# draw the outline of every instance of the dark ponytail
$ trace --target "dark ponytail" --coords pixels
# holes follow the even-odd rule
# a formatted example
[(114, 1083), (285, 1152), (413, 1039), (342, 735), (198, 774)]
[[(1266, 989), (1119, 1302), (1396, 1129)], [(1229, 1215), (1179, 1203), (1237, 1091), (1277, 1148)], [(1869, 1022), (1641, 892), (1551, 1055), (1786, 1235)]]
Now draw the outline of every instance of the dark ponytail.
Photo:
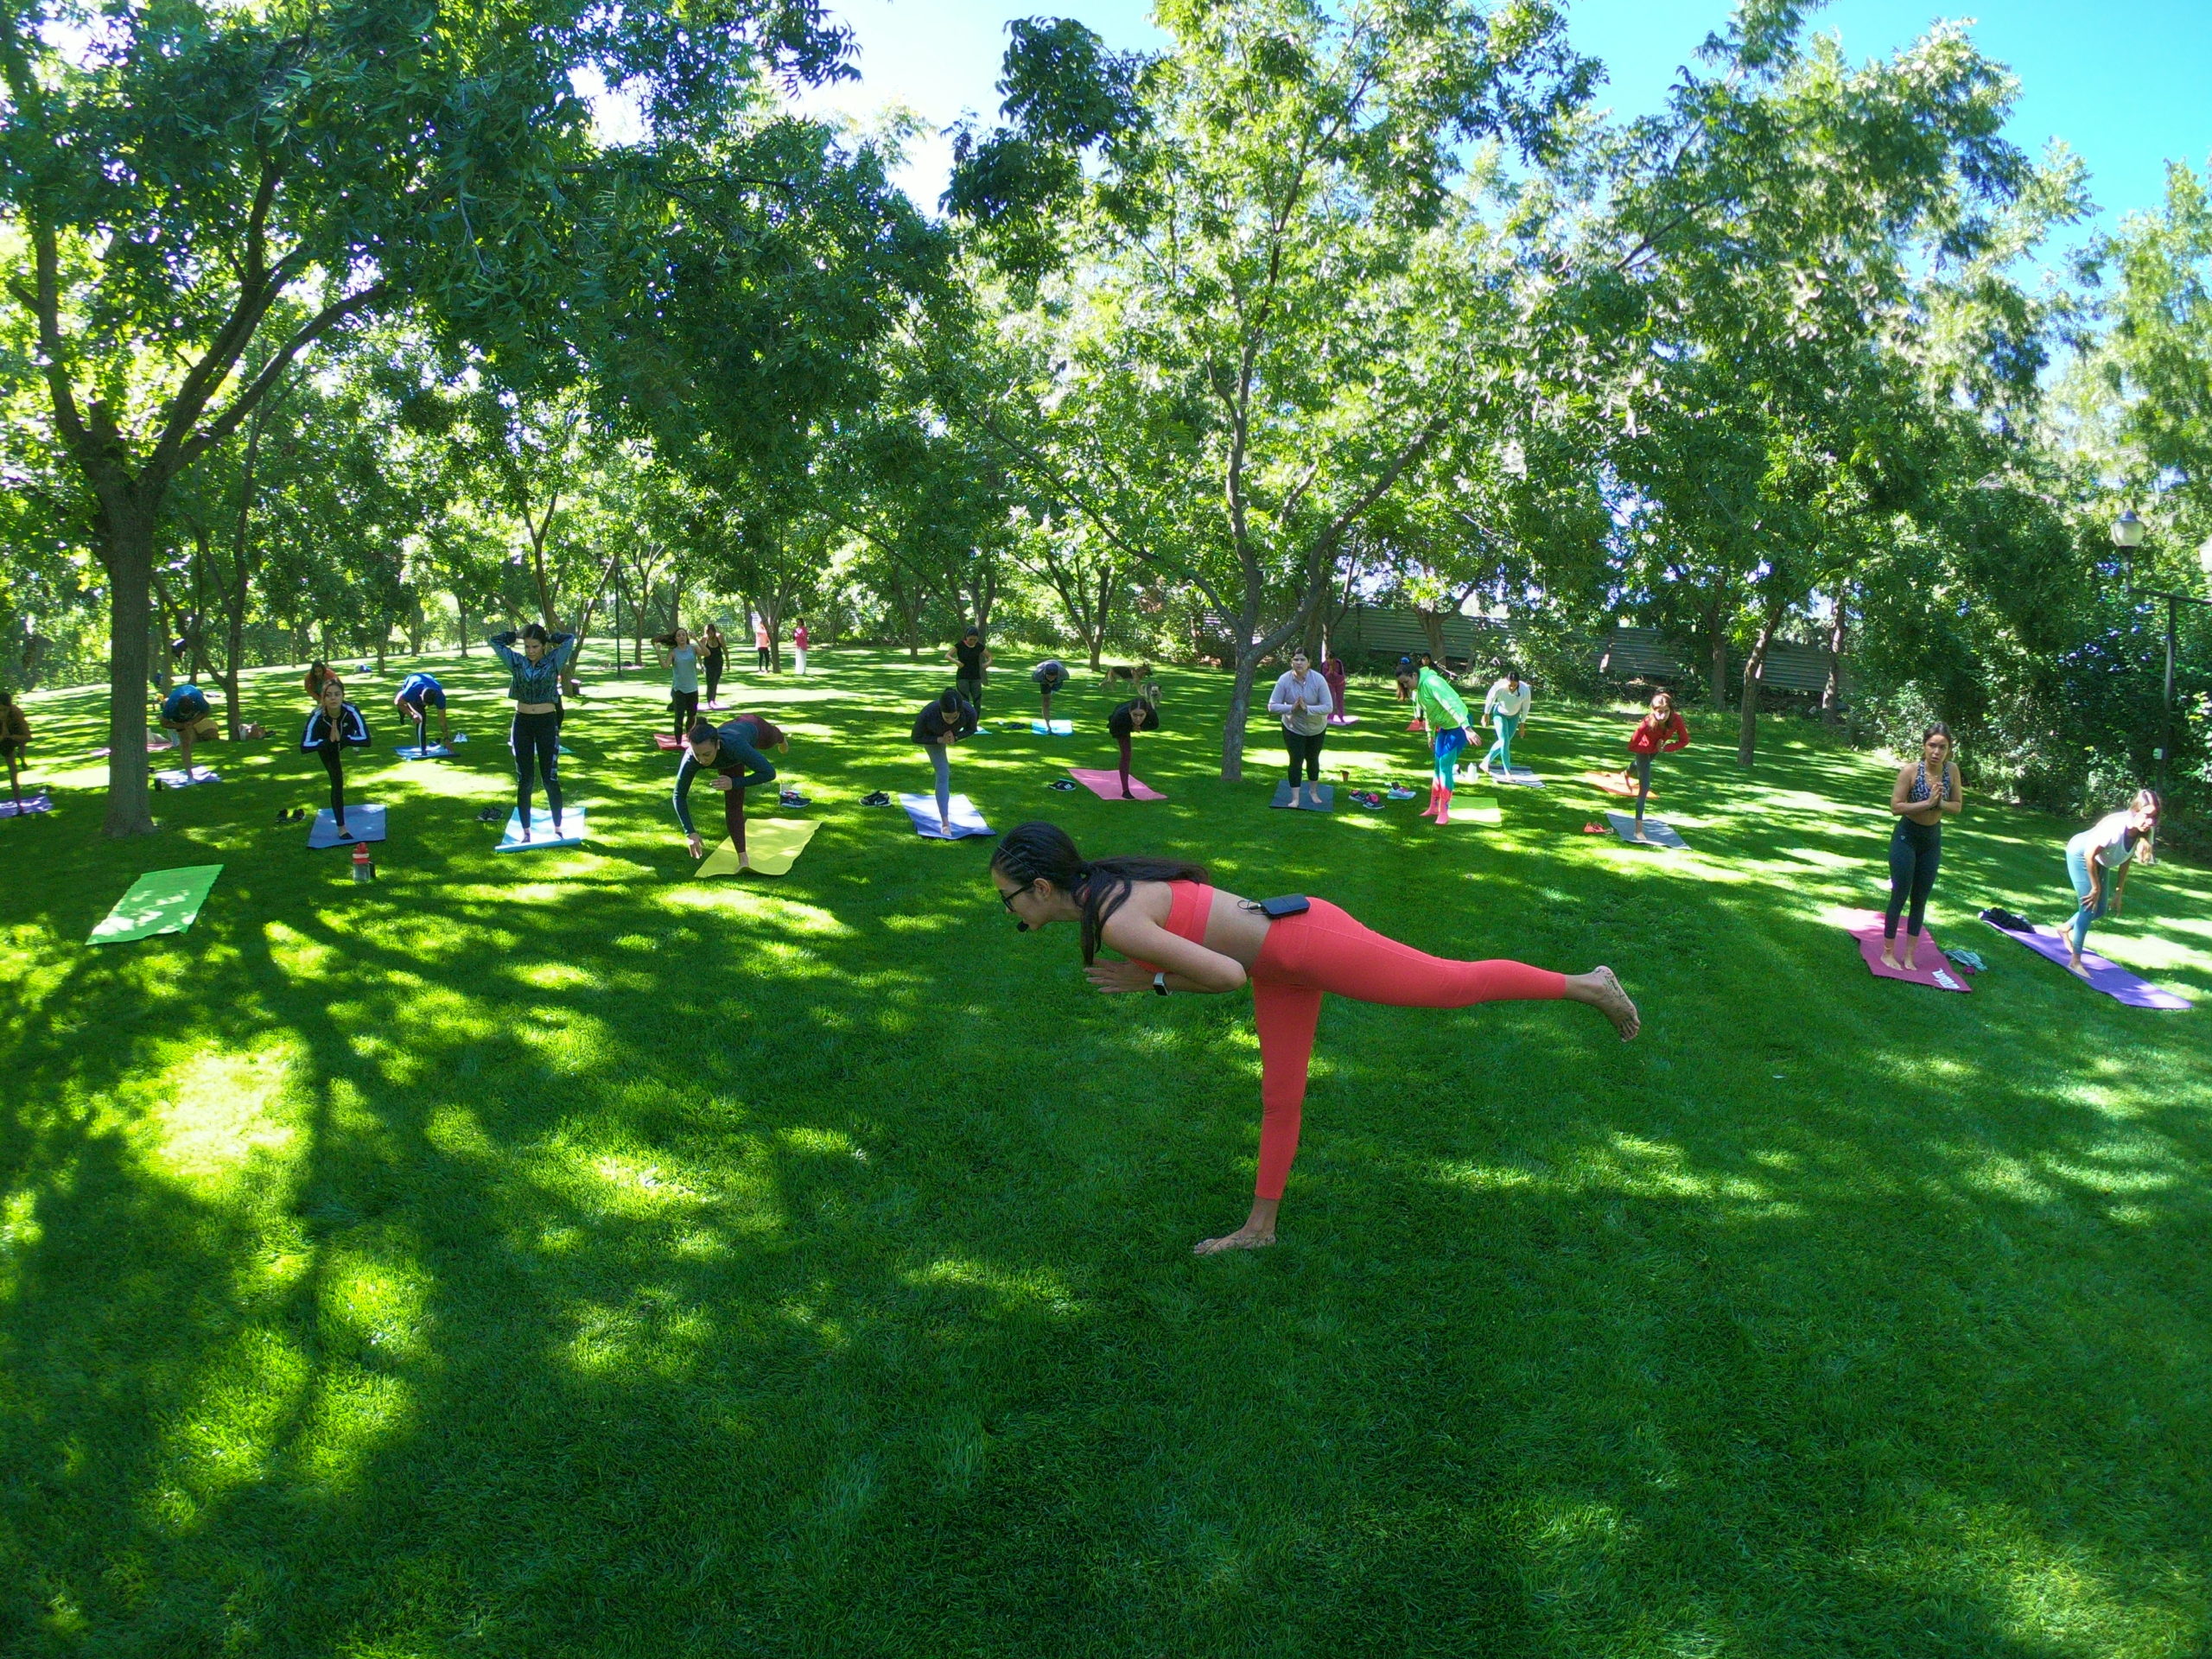
[(1086, 967), (1095, 961), (1105, 924), (1127, 899), (1135, 884), (1141, 881), (1209, 880), (1204, 867), (1185, 861), (1148, 857), (1111, 858), (1085, 862), (1068, 834), (1053, 823), (1034, 821), (1019, 825), (1002, 837), (994, 855), (991, 868), (1020, 882), (1047, 880), (1075, 899), (1081, 912), (1081, 950)]

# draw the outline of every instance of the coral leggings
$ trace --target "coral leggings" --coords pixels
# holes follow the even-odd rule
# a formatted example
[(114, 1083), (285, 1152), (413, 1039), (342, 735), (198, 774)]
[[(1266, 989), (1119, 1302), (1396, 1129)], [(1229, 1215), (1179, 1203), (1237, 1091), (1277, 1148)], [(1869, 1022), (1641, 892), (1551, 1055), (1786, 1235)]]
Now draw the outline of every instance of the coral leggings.
[[(1509, 960), (1460, 961), (1434, 957), (1370, 930), (1336, 905), (1315, 899), (1305, 912), (1270, 922), (1267, 942), (1249, 974), (1262, 1066), (1262, 1120), (1255, 1196), (1279, 1200), (1297, 1150), (1312, 1053), (1323, 995), (1331, 993), (1376, 1005), (1446, 1009), (1494, 1001), (1559, 999), (1565, 995), (1565, 975)], [(1202, 944), (1213, 891), (1195, 883), (1177, 882), (1167, 930)]]

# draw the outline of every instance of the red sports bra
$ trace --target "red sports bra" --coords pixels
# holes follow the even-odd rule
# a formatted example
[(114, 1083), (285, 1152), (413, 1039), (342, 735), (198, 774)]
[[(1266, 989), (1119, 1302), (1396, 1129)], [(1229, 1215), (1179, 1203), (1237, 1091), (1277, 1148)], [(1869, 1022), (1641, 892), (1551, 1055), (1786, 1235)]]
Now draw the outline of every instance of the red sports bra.
[(1166, 931), (1203, 946), (1215, 890), (1207, 885), (1192, 880), (1177, 880), (1170, 883), (1172, 896), (1170, 912), (1165, 925)]

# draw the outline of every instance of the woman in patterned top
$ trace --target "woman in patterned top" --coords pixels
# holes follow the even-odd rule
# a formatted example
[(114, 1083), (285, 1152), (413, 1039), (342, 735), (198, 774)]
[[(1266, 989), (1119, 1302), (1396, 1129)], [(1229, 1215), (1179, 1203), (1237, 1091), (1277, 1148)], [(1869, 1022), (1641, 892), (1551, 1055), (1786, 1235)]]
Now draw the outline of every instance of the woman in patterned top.
[[(1953, 741), (1946, 725), (1936, 721), (1924, 734), (1921, 759), (1898, 769), (1889, 808), (1897, 817), (1888, 851), (1892, 889), (1885, 918), (1883, 964), (1894, 969), (1914, 969), (1924, 914), (1940, 862), (1942, 816), (1961, 810), (1961, 779), (1953, 759)], [(1909, 903), (1906, 950), (1902, 964), (1896, 957), (1896, 936), (1899, 917)]]

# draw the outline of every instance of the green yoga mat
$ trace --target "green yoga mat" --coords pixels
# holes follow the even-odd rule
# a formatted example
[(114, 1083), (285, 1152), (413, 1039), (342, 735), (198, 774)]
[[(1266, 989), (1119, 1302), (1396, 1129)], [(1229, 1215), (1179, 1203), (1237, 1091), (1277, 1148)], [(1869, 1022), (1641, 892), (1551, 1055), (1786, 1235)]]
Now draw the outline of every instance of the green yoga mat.
[(95, 927), (89, 938), (90, 944), (132, 942), (158, 934), (185, 931), (191, 926), (223, 867), (219, 864), (151, 872), (140, 875), (107, 917)]

